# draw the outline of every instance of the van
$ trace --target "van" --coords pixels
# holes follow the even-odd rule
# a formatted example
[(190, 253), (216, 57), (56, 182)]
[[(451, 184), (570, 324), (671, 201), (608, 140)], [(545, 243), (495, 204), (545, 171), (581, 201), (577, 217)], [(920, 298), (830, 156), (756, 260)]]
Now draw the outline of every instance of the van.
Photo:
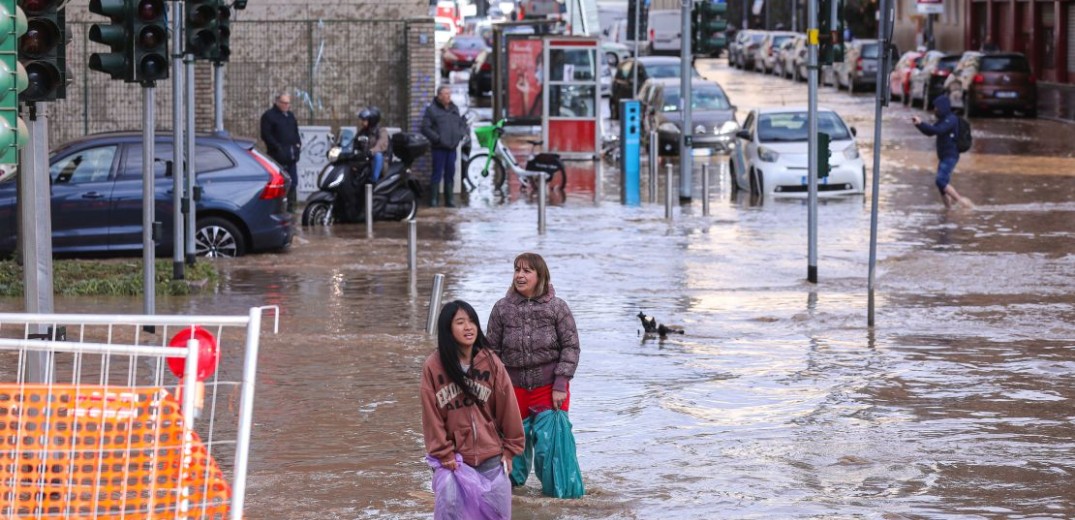
[(682, 17), (680, 10), (653, 10), (648, 13), (648, 30), (649, 54), (665, 53), (670, 54), (679, 54), (681, 50)]

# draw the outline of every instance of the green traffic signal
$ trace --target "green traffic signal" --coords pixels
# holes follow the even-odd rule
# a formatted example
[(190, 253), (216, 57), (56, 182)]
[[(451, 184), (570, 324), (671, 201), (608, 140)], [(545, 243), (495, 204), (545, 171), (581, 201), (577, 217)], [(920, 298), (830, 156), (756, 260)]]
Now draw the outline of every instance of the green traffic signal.
[(818, 178), (828, 178), (831, 168), (830, 162), (831, 158), (831, 152), (829, 147), (830, 141), (829, 133), (819, 132), (817, 138), (818, 144), (817, 148), (818, 152), (817, 161), (817, 174)]
[(217, 52), (212, 58), (213, 62), (220, 63), (229, 61), (230, 55), (230, 32), (231, 10), (224, 2), (217, 0), (220, 4), (218, 12), (218, 22), (217, 26), (218, 42)]
[(28, 87), (28, 77), (25, 69), (18, 59), (18, 39), (27, 32), (27, 20), (23, 12), (16, 4), (16, 0), (3, 0), (0, 4), (0, 164), (18, 164), (18, 151), (28, 140), (28, 133), (26, 128), (18, 114), (19, 95)]
[(706, 54), (717, 55), (727, 45), (725, 31), (727, 27), (727, 4), (708, 0), (695, 3), (691, 15), (692, 24), (691, 33), (692, 52), (696, 54)]
[(132, 26), (132, 32), (134, 36), (132, 61), (134, 68), (132, 81), (140, 83), (149, 84), (155, 81), (168, 78), (168, 70), (169, 58), (167, 54), (167, 30), (164, 12), (164, 0), (127, 0), (132, 3), (136, 1)]
[(60, 0), (23, 0), (22, 5), (25, 9), (26, 31), (18, 40), (18, 57), (24, 64), (28, 77), (28, 87), (21, 97), (23, 101), (32, 102), (51, 101), (64, 98), (66, 93), (66, 62), (65, 50), (67, 39), (65, 31), (65, 17)]
[(185, 26), (186, 37), (185, 44), (185, 52), (193, 55), (196, 60), (202, 60), (209, 59), (218, 52), (217, 22), (218, 18), (218, 0), (187, 0), (187, 18)]
[(89, 40), (109, 46), (111, 52), (97, 53), (91, 53), (88, 64), (90, 69), (109, 74), (112, 79), (124, 80), (128, 82), (132, 81), (129, 50), (130, 36), (130, 25), (127, 21), (127, 10), (128, 2), (124, 0), (90, 0), (89, 9), (91, 13), (110, 17), (111, 24), (93, 24), (89, 31)]

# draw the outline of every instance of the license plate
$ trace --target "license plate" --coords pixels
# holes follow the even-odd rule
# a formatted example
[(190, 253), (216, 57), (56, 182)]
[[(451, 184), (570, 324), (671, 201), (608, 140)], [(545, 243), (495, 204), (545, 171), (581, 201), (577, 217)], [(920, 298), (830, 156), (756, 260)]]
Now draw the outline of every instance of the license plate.
[(1017, 92), (1009, 91), (999, 91), (994, 94), (998, 98), (1015, 98), (1019, 95)]
[[(804, 175), (800, 177), (802, 186), (806, 186), (807, 182), (808, 176)], [(818, 180), (819, 185), (820, 184), (827, 185), (828, 177), (823, 177)]]

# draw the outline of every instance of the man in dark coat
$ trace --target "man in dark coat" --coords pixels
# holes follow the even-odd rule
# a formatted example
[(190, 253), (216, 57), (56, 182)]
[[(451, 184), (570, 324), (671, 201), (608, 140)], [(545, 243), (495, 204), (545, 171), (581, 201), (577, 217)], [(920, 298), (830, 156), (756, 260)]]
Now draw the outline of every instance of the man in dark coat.
[(936, 148), (939, 161), (935, 183), (940, 192), (943, 202), (947, 208), (964, 200), (950, 183), (950, 178), (959, 159), (960, 155), (957, 143), (957, 134), (959, 130), (959, 121), (957, 116), (952, 112), (950, 99), (947, 94), (942, 94), (933, 101), (934, 112), (937, 119), (935, 125), (924, 122), (917, 116), (912, 116), (912, 122), (920, 132), (928, 136), (936, 136)]
[(281, 165), (290, 177), (287, 198), (288, 211), (294, 211), (297, 201), (296, 189), (298, 180), (297, 175), (297, 164), (300, 155), (301, 143), (297, 120), (290, 110), (291, 96), (285, 92), (280, 92), (275, 97), (273, 106), (263, 113), (260, 122), (260, 137), (266, 144), (267, 152), (275, 161)]
[(442, 176), (444, 180), (444, 193), (445, 207), (454, 207), (452, 196), (454, 177), (454, 167), (456, 159), (456, 148), (469, 130), (457, 107), (451, 100), (451, 86), (440, 86), (434, 99), (425, 109), (420, 131), (431, 143), (432, 166), (430, 206), (437, 206), (439, 186)]

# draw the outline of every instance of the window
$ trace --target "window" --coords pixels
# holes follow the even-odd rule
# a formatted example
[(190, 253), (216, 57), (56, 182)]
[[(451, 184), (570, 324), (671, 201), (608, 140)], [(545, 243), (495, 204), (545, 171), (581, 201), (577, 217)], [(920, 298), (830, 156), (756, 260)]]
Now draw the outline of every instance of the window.
[[(693, 110), (726, 110), (730, 108), (730, 104), (723, 91), (718, 88), (702, 88), (693, 90), (691, 105)], [(662, 109), (665, 112), (678, 112), (680, 109), (680, 94), (678, 86), (673, 89), (669, 89), (666, 93)]]
[[(808, 114), (804, 112), (788, 112), (782, 113), (762, 114), (759, 118), (759, 142), (803, 142), (808, 141)], [(818, 121), (818, 131), (829, 134), (830, 138), (834, 141), (851, 139), (850, 133), (839, 116), (831, 112), (821, 112), (817, 113)]]
[(216, 171), (231, 168), (234, 164), (230, 157), (222, 150), (213, 146), (205, 145), (196, 145), (195, 152), (195, 167), (196, 173)]
[(117, 147), (114, 145), (87, 149), (70, 155), (59, 160), (50, 166), (50, 177), (55, 184), (78, 184), (90, 182), (103, 182), (109, 179)]
[[(125, 150), (125, 161), (119, 176), (121, 180), (128, 180), (142, 177), (142, 160), (143, 156), (141, 143), (130, 143)], [(166, 162), (172, 161), (173, 148), (171, 143), (161, 143), (157, 142), (155, 148), (155, 164), (154, 171), (156, 177), (164, 177), (166, 172)]]

